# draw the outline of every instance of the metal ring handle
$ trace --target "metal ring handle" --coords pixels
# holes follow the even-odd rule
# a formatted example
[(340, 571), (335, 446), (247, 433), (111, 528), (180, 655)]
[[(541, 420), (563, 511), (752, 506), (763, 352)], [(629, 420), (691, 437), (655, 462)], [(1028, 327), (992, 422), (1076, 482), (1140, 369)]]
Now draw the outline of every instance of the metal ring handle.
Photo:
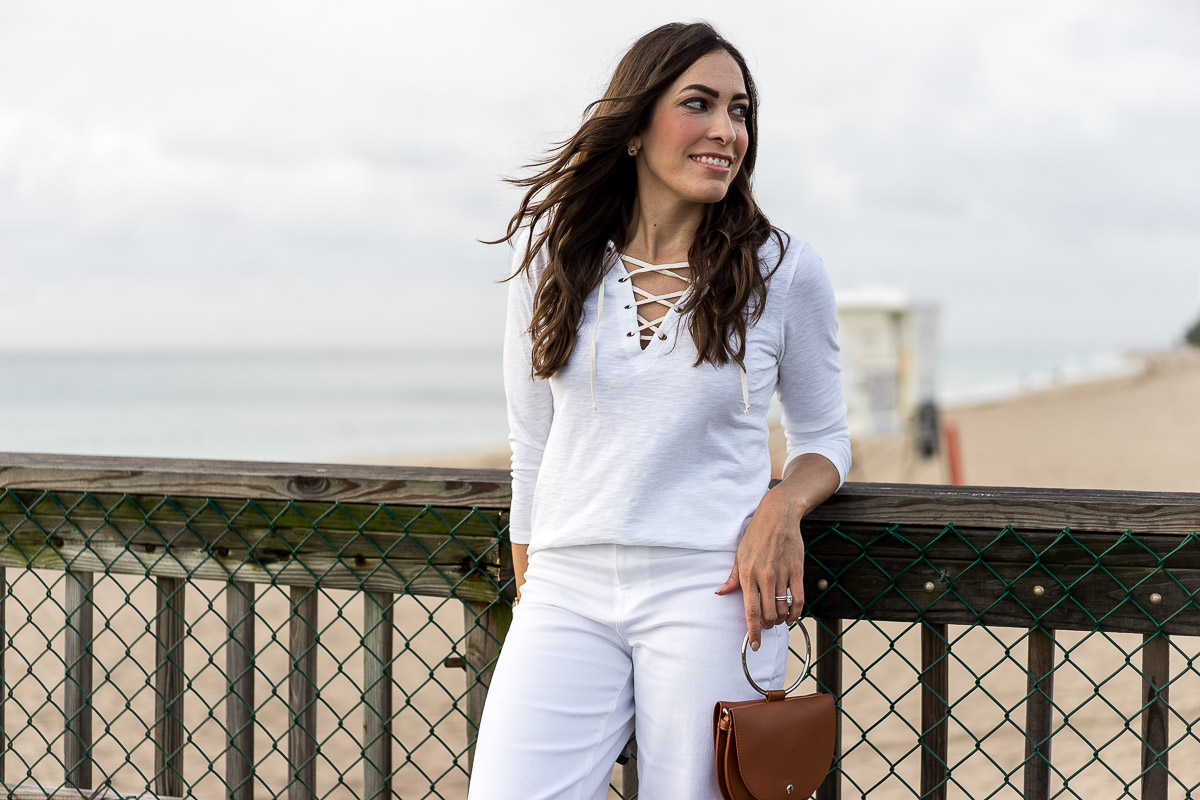
[[(784, 691), (785, 695), (790, 693), (797, 688), (802, 681), (808, 676), (812, 657), (810, 636), (804, 625), (800, 624), (799, 626), (804, 636), (805, 644), (805, 653), (803, 670), (793, 684)], [(742, 665), (746, 677), (752, 687), (761, 694), (767, 696), (768, 692), (759, 686), (752, 677), (747, 662), (747, 649), (749, 642), (749, 632), (746, 633), (741, 650)], [(799, 619), (788, 626), (789, 633), (792, 626), (800, 623)]]

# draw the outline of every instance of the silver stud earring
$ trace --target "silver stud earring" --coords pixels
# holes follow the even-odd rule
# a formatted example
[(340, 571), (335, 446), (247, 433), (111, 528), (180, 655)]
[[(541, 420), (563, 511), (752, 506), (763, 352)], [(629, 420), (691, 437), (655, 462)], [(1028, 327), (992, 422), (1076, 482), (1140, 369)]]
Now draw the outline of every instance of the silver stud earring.
[(630, 144), (627, 149), (628, 154), (632, 157), (636, 157), (638, 151), (638, 147), (632, 144)]

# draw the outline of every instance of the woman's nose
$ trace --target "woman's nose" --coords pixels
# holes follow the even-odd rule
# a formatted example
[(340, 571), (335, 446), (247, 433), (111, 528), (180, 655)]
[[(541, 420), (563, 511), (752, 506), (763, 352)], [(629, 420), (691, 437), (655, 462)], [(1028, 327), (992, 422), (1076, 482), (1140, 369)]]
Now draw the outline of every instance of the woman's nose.
[(710, 136), (715, 139), (726, 145), (732, 144), (736, 137), (736, 129), (732, 121), (727, 115), (718, 115), (718, 120), (710, 132)]

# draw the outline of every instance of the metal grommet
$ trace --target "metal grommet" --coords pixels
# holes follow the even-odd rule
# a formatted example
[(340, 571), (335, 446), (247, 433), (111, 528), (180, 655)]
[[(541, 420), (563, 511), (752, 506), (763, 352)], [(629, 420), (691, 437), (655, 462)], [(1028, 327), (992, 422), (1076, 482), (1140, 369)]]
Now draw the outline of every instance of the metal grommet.
[(627, 279), (627, 277), (622, 277), (618, 279), (618, 282), (625, 282)]
[(628, 338), (629, 337), (632, 337), (634, 334), (635, 333), (631, 331), (627, 333)]
[[(798, 625), (803, 634), (805, 642), (805, 653), (802, 670), (799, 676), (791, 686), (784, 690), (785, 695), (790, 693), (797, 688), (802, 681), (807, 677), (811, 666), (812, 654), (811, 638), (805, 627), (798, 620), (787, 627), (789, 632), (793, 626)], [(746, 659), (749, 642), (749, 631), (745, 636), (741, 650), (742, 663), (745, 676), (752, 687), (764, 696), (768, 696), (768, 692), (759, 687), (752, 677)]]
[(666, 334), (664, 334), (660, 333), (658, 338), (661, 340), (665, 340), (667, 338)]
[(630, 309), (631, 307), (631, 305), (629, 304), (627, 304), (623, 307), (626, 309)]

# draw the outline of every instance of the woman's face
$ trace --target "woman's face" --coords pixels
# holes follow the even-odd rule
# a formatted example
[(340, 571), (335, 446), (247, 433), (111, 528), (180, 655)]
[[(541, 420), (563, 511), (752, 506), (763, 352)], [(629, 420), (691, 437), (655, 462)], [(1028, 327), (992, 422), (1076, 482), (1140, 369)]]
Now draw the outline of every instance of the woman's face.
[(639, 197), (643, 202), (658, 203), (679, 202), (706, 204), (721, 201), (739, 170), (749, 144), (747, 122), (750, 103), (741, 71), (734, 59), (726, 51), (718, 51), (699, 58), (658, 98), (647, 128), (630, 143), (638, 146), (637, 167)]

